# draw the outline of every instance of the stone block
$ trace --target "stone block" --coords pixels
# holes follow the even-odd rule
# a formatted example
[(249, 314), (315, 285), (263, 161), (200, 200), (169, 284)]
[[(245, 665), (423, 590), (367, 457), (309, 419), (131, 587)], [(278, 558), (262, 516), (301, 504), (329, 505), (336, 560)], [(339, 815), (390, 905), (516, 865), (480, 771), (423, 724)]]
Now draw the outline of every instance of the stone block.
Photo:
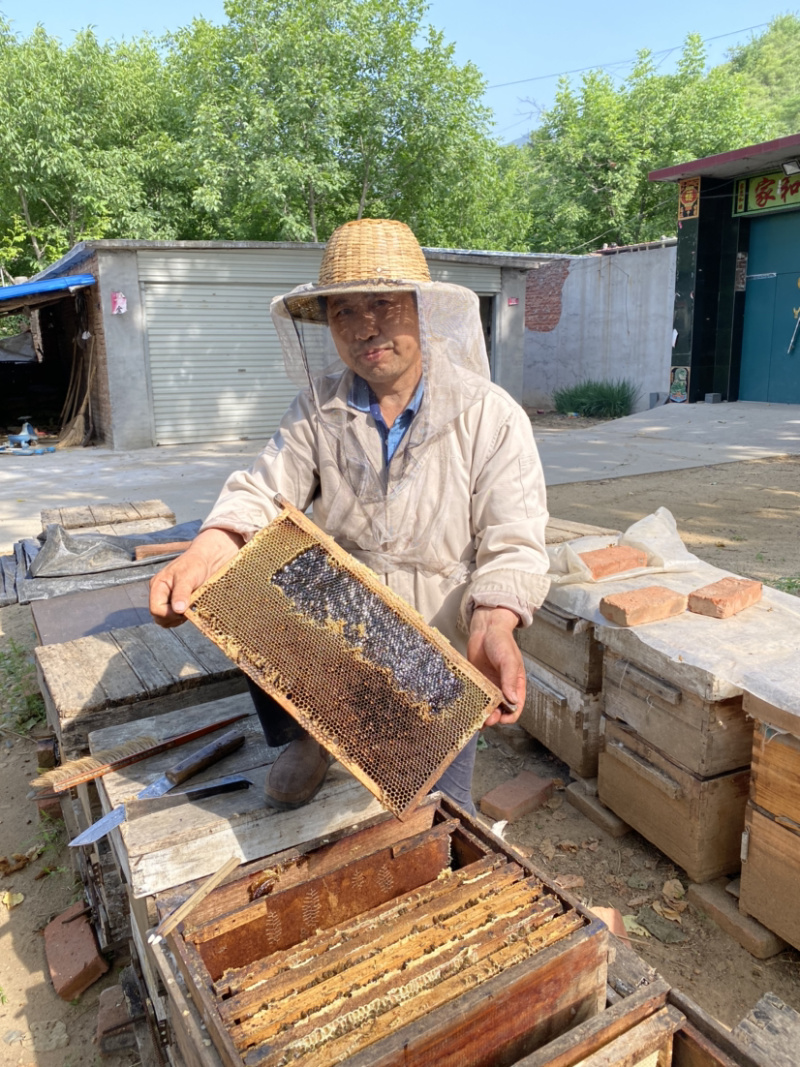
[(97, 1032), (96, 1039), (98, 1047), (102, 1053), (112, 1053), (136, 1047), (136, 1037), (132, 1026), (124, 993), (120, 985), (106, 988), (100, 995), (98, 1006)]
[(554, 780), (541, 778), (530, 771), (523, 771), (514, 778), (501, 784), (482, 797), (479, 804), (481, 812), (493, 819), (512, 821), (529, 813), (542, 805), (551, 795), (555, 785)]
[(565, 789), (565, 795), (568, 802), (601, 829), (614, 838), (622, 837), (630, 831), (631, 827), (608, 808), (595, 796), (587, 795), (583, 790), (579, 782), (573, 782)]
[(787, 948), (787, 943), (754, 919), (739, 913), (736, 899), (729, 894), (723, 886), (712, 882), (701, 884), (690, 884), (687, 894), (687, 900), (706, 914), (721, 928), (757, 959), (766, 959), (772, 957)]
[(604, 617), (621, 626), (632, 626), (645, 624), (683, 613), (687, 607), (687, 596), (662, 586), (650, 586), (621, 593), (611, 594), (601, 599), (600, 610)]
[(647, 554), (643, 551), (627, 545), (613, 545), (602, 549), (579, 553), (579, 557), (589, 569), (593, 578), (597, 580), (647, 566)]
[(92, 928), (86, 915), (81, 914), (86, 906), (79, 901), (49, 923), (44, 929), (45, 951), (51, 978), (56, 993), (65, 1000), (73, 1000), (109, 970), (109, 964), (99, 953)]
[(688, 595), (688, 606), (690, 611), (717, 619), (724, 619), (736, 614), (760, 601), (762, 594), (762, 582), (740, 578), (724, 578), (716, 582), (698, 589)]

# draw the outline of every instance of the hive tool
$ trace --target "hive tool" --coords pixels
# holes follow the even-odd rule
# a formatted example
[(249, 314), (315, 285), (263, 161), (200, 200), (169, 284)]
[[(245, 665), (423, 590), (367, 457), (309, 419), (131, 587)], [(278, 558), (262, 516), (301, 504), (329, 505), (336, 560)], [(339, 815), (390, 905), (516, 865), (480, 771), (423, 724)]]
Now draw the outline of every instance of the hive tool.
[[(169, 792), (172, 788), (241, 747), (245, 740), (244, 734), (236, 731), (229, 731), (182, 761), (155, 780), (136, 795), (136, 801), (155, 799)], [(90, 844), (100, 839), (126, 819), (126, 807), (124, 802), (102, 817), (70, 842), (70, 847)], [(187, 800), (195, 800), (248, 787), (252, 783), (242, 775), (231, 775), (180, 794)]]

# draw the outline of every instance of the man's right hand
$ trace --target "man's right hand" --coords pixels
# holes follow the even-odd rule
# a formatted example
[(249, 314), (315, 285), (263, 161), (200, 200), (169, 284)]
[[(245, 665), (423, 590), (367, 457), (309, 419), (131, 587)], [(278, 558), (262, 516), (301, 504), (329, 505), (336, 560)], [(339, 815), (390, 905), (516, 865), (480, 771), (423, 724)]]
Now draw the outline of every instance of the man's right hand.
[(182, 624), (185, 620), (185, 612), (191, 595), (216, 572), (234, 557), (245, 541), (238, 533), (218, 528), (209, 528), (199, 534), (190, 547), (151, 579), (149, 608), (155, 622), (162, 627), (169, 628)]

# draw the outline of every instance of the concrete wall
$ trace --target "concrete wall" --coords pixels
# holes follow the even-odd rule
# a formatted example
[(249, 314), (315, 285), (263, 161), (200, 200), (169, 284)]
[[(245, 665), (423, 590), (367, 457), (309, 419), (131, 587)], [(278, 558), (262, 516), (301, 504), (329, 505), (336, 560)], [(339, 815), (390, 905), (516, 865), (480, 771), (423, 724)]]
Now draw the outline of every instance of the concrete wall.
[(540, 264), (528, 272), (525, 306), (523, 402), (529, 408), (552, 408), (552, 391), (589, 379), (601, 380), (625, 378), (633, 381), (640, 391), (635, 411), (650, 407), (650, 393), (667, 393), (669, 387), (675, 283), (676, 246), (672, 245), (609, 255), (571, 257)]

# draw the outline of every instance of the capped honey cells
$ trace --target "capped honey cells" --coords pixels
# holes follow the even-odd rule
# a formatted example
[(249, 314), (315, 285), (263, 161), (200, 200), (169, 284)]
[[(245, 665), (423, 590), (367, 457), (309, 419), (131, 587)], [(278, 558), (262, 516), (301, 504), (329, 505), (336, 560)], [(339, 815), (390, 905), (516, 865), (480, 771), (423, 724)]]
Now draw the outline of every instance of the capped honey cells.
[(283, 512), (244, 547), (234, 560), (195, 593), (188, 616), (195, 624), (378, 797), (386, 807), (402, 818), (426, 793), (500, 700), (500, 691), (369, 570), (334, 543), (298, 510), (285, 503)]

